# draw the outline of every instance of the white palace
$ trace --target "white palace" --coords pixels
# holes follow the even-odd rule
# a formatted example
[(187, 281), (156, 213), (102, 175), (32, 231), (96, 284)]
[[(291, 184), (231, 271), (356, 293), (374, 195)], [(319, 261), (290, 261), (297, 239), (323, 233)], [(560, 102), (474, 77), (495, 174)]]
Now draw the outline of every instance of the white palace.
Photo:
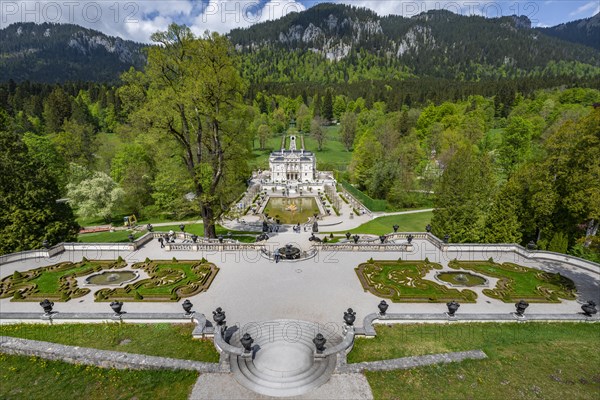
[[(270, 178), (270, 183), (282, 183), (301, 182), (305, 183), (314, 182), (316, 178), (316, 158), (313, 153), (304, 149), (304, 144), (303, 137), (300, 137), (301, 147), (299, 151), (297, 148), (297, 139), (295, 135), (291, 135), (282, 139), (282, 147), (280, 151), (272, 152), (269, 158)], [(286, 139), (289, 140), (289, 150), (285, 150)]]

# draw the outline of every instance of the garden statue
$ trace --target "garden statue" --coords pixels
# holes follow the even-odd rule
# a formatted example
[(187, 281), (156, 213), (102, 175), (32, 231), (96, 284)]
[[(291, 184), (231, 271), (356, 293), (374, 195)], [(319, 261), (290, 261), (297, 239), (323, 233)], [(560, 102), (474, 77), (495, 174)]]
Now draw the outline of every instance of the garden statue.
[(182, 304), (182, 308), (183, 308), (186, 314), (186, 316), (189, 316), (193, 314), (192, 309), (193, 305), (188, 298)]
[(252, 351), (252, 345), (254, 341), (254, 340), (249, 333), (245, 333), (242, 337), (240, 341), (243, 347), (245, 352), (248, 353)]
[(426, 232), (430, 233), (432, 229), (431, 225), (429, 224), (427, 224), (425, 228), (426, 230)]
[(394, 226), (393, 224), (393, 229), (395, 233), (398, 231), (399, 227), (399, 225), (395, 224)]
[(411, 234), (410, 233), (407, 237), (407, 240), (408, 244), (412, 244), (411, 243), (414, 238), (415, 237)]
[(386, 312), (389, 306), (385, 300), (383, 300), (378, 304), (379, 312), (380, 310), (380, 315), (384, 316), (385, 314), (386, 316)]
[(359, 240), (360, 236), (355, 234), (353, 237), (354, 243), (357, 244)]
[(582, 309), (584, 313), (587, 317), (591, 317), (598, 312), (596, 308), (596, 304), (595, 302), (591, 300), (581, 306)]
[(221, 307), (219, 307), (214, 311), (213, 312), (213, 319), (217, 324), (219, 326), (223, 326), (225, 323), (226, 316), (224, 311), (223, 311)]
[(523, 300), (520, 300), (519, 302), (515, 304), (516, 310), (516, 315), (520, 317), (523, 317), (523, 315), (526, 309), (529, 305), (529, 303)]
[(51, 301), (47, 299), (45, 299), (39, 303), (42, 308), (43, 308), (45, 315), (50, 315), (52, 312), (54, 302)]
[(345, 312), (344, 313), (344, 319), (345, 323), (349, 326), (352, 326), (356, 318), (356, 312), (354, 312), (352, 308), (350, 308)]
[(327, 340), (325, 338), (321, 333), (318, 333), (313, 340), (313, 342), (315, 345), (318, 354), (324, 353), (323, 352), (325, 348), (325, 344)]
[(123, 302), (115, 301), (114, 301), (110, 303), (111, 310), (112, 308), (113, 312), (114, 310), (115, 316), (119, 316), (122, 314), (122, 310)]
[(456, 312), (460, 306), (460, 304), (459, 303), (455, 301), (447, 302), (448, 314), (450, 317), (454, 317)]

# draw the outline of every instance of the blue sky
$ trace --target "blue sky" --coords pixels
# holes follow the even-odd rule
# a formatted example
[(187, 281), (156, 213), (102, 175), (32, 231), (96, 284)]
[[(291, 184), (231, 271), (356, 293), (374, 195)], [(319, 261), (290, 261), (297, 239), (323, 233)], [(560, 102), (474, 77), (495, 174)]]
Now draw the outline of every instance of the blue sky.
[[(172, 22), (185, 23), (198, 33), (211, 29), (223, 33), (237, 27), (246, 27), (258, 22), (279, 18), (290, 12), (301, 11), (323, 1), (317, 0), (146, 0), (139, 1), (123, 0), (36, 0), (0, 0), (0, 28), (18, 21), (75, 23), (113, 35), (147, 43), (152, 32), (165, 29)], [(569, 0), (515, 1), (465, 0), (456, 1), (382, 0), (373, 1), (353, 0), (332, 0), (336, 2), (370, 8), (381, 15), (395, 14), (409, 17), (433, 9), (446, 9), (457, 13), (482, 15), (488, 17), (505, 16), (515, 14), (528, 16), (535, 26), (550, 26), (594, 15), (600, 11), (600, 0)]]

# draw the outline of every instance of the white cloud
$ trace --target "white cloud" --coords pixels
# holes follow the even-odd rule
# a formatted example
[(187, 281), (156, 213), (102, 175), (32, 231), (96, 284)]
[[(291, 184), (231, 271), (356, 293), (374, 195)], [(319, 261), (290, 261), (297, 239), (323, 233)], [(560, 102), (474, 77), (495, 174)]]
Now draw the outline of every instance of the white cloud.
[(147, 0), (137, 1), (69, 0), (40, 1), (20, 0), (0, 0), (0, 29), (16, 22), (41, 22), (70, 23), (101, 31), (107, 34), (141, 42), (150, 42), (150, 35), (157, 31), (166, 29), (171, 22), (186, 23), (196, 34), (207, 30), (225, 33), (234, 28), (246, 27), (258, 22), (279, 18), (290, 12), (301, 11), (306, 8), (298, 1), (294, 0), (250, 0), (177, 0), (161, 1)]
[(599, 10), (600, 6), (598, 2), (599, 1), (591, 1), (579, 7), (573, 11), (568, 15), (572, 16), (576, 16), (584, 13), (591, 10), (594, 10), (593, 14), (596, 14)]

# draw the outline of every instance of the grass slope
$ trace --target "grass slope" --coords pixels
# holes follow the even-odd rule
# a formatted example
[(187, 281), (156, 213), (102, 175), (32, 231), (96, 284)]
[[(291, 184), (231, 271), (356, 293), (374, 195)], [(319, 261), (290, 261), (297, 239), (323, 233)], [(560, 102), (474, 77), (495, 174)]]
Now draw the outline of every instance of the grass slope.
[(18, 356), (0, 354), (0, 398), (6, 400), (16, 400), (59, 399), (63, 400), (96, 399), (126, 400), (131, 399), (159, 399), (182, 400), (187, 399), (198, 376), (197, 372), (189, 371), (170, 371), (164, 370), (142, 371), (106, 369), (80, 365), (73, 365), (56, 361), (48, 361), (34, 357)]
[(383, 325), (376, 326), (378, 336), (374, 339), (358, 339), (348, 358), (350, 362), (370, 361), (445, 352), (482, 349), (490, 359), (479, 361), (471, 361), (399, 371), (365, 373), (376, 399), (579, 399), (597, 399), (600, 392), (600, 354), (597, 350), (600, 334), (600, 324), (568, 323), (470, 323), (466, 324), (401, 324), (390, 327)]
[[(399, 232), (424, 232), (426, 224), (430, 223), (433, 213), (431, 212), (422, 212), (424, 213), (405, 214), (380, 217), (363, 224), (349, 231), (352, 233), (363, 234), (370, 234), (381, 235), (393, 232), (393, 225), (400, 225)], [(333, 232), (336, 233), (346, 233), (345, 232)]]
[(117, 323), (106, 323), (102, 324), (66, 324), (48, 325), (30, 324), (0, 325), (0, 335), (51, 342), (69, 345), (158, 356), (209, 362), (218, 362), (219, 357), (212, 342), (208, 340), (193, 340), (191, 334), (194, 328), (194, 324), (139, 324)]

